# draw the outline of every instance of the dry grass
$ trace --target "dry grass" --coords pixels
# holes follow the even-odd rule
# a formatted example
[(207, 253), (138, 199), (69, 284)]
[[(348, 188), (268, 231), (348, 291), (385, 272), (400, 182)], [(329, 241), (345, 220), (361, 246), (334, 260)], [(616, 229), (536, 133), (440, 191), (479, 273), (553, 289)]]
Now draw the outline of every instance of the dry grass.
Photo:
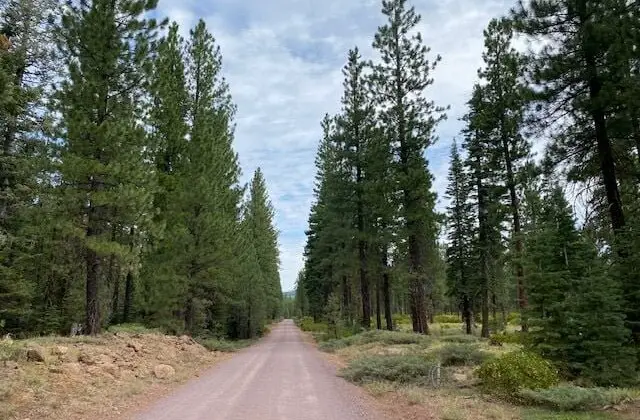
[[(388, 420), (632, 420), (640, 419), (640, 404), (627, 406), (621, 411), (614, 412), (564, 413), (516, 406), (482, 395), (474, 386), (473, 366), (450, 368), (449, 375), (457, 378), (445, 383), (438, 389), (422, 387), (415, 385), (402, 385), (392, 382), (378, 381), (362, 384), (363, 388), (377, 401), (377, 405)], [(433, 355), (449, 343), (438, 338), (459, 335), (458, 328), (463, 326), (450, 324), (442, 328), (436, 324), (432, 328), (435, 338), (426, 345), (386, 345), (379, 342), (375, 342), (338, 349), (333, 354), (325, 354), (326, 358), (340, 368), (348, 366), (351, 361), (373, 355)], [(521, 348), (518, 344), (504, 344), (500, 346), (492, 346), (485, 340), (480, 340), (476, 343), (482, 351), (495, 355), (499, 355)]]

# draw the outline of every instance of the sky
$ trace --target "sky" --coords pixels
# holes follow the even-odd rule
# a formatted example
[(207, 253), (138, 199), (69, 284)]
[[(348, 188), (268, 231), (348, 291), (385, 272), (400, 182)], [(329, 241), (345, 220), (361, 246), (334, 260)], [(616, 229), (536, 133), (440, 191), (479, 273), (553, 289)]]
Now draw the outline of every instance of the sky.
[[(365, 59), (376, 59), (371, 43), (377, 27), (384, 23), (380, 0), (159, 0), (159, 12), (179, 23), (184, 37), (199, 19), (203, 19), (219, 44), (223, 57), (223, 74), (229, 82), (234, 101), (238, 107), (234, 147), (238, 153), (243, 172), (242, 182), (247, 182), (258, 167), (264, 172), (275, 213), (275, 221), (279, 234), (282, 291), (293, 290), (297, 275), (303, 265), (303, 251), (309, 211), (312, 203), (315, 171), (314, 160), (321, 133), (320, 122), (325, 113), (334, 114), (339, 110), (343, 78), (341, 73), (349, 49), (357, 46)], [(434, 186), (442, 209), (451, 142), (458, 136), (462, 125), (459, 120), (466, 110), (465, 105), (477, 76), (477, 70), (482, 64), (483, 30), (492, 18), (504, 15), (516, 0), (408, 0), (422, 17), (419, 29), (433, 59), (438, 53), (443, 58), (433, 75), (435, 83), (424, 92), (426, 96), (442, 106), (451, 105), (448, 119), (437, 127), (438, 142), (427, 151), (429, 166), (435, 177)]]

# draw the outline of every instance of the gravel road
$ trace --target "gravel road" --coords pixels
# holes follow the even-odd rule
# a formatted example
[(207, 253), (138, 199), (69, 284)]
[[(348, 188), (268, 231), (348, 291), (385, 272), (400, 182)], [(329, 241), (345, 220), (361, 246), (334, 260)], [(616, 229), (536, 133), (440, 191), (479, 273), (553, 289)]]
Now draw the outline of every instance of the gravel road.
[(303, 341), (303, 335), (291, 320), (285, 320), (273, 328), (270, 334), (258, 344), (240, 352), (231, 359), (216, 366), (188, 383), (166, 398), (145, 409), (135, 419), (140, 420), (345, 420), (367, 419), (378, 420), (383, 419), (367, 407), (367, 398), (360, 389), (335, 376), (335, 370), (329, 362), (325, 360), (313, 346)]

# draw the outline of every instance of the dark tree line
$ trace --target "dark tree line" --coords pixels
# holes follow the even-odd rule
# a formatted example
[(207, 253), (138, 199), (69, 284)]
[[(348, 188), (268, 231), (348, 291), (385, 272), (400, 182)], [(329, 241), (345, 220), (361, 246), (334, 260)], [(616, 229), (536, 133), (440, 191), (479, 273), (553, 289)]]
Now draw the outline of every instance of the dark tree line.
[(240, 185), (241, 170), (233, 148), (235, 107), (222, 72), (222, 52), (202, 20), (191, 30), (187, 41), (181, 38), (177, 24), (148, 18), (158, 1), (102, 1), (11, 0), (0, 5), (0, 132), (3, 146), (0, 161), (0, 329), (16, 335), (68, 333), (73, 325), (82, 324), (84, 333), (97, 334), (108, 325), (138, 321), (170, 331), (244, 338), (259, 335), (265, 322), (281, 315), (281, 298), (277, 236), (264, 178), (259, 169), (248, 186)]

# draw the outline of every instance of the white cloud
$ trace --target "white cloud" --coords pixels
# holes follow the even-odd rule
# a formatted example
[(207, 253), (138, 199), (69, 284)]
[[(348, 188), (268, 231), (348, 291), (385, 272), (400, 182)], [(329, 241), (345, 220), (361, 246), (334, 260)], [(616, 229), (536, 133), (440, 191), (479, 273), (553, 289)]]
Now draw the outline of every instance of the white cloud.
[[(284, 291), (292, 289), (298, 271), (302, 266), (302, 254), (315, 173), (314, 158), (320, 134), (320, 121), (325, 113), (333, 113), (338, 109), (342, 86), (341, 66), (345, 63), (347, 50), (357, 45), (366, 58), (371, 54), (371, 41), (376, 29), (383, 21), (378, 0), (325, 0), (321, 2), (304, 0), (219, 0), (215, 2), (160, 0), (160, 12), (181, 23), (183, 36), (199, 17), (204, 18), (222, 49), (225, 73), (238, 106), (236, 146), (246, 180), (257, 166), (262, 167), (277, 214), (276, 221), (281, 232), (281, 274)], [(514, 2), (507, 0), (411, 0), (423, 19), (420, 29), (433, 54), (441, 54), (443, 60), (434, 74), (435, 84), (426, 93), (439, 104), (452, 106), (448, 120), (437, 129), (441, 140), (427, 154), (436, 179), (434, 186), (440, 197), (444, 190), (450, 141), (458, 134), (460, 127), (459, 119), (465, 112), (464, 106), (481, 63), (482, 31), (490, 19), (506, 12)]]

